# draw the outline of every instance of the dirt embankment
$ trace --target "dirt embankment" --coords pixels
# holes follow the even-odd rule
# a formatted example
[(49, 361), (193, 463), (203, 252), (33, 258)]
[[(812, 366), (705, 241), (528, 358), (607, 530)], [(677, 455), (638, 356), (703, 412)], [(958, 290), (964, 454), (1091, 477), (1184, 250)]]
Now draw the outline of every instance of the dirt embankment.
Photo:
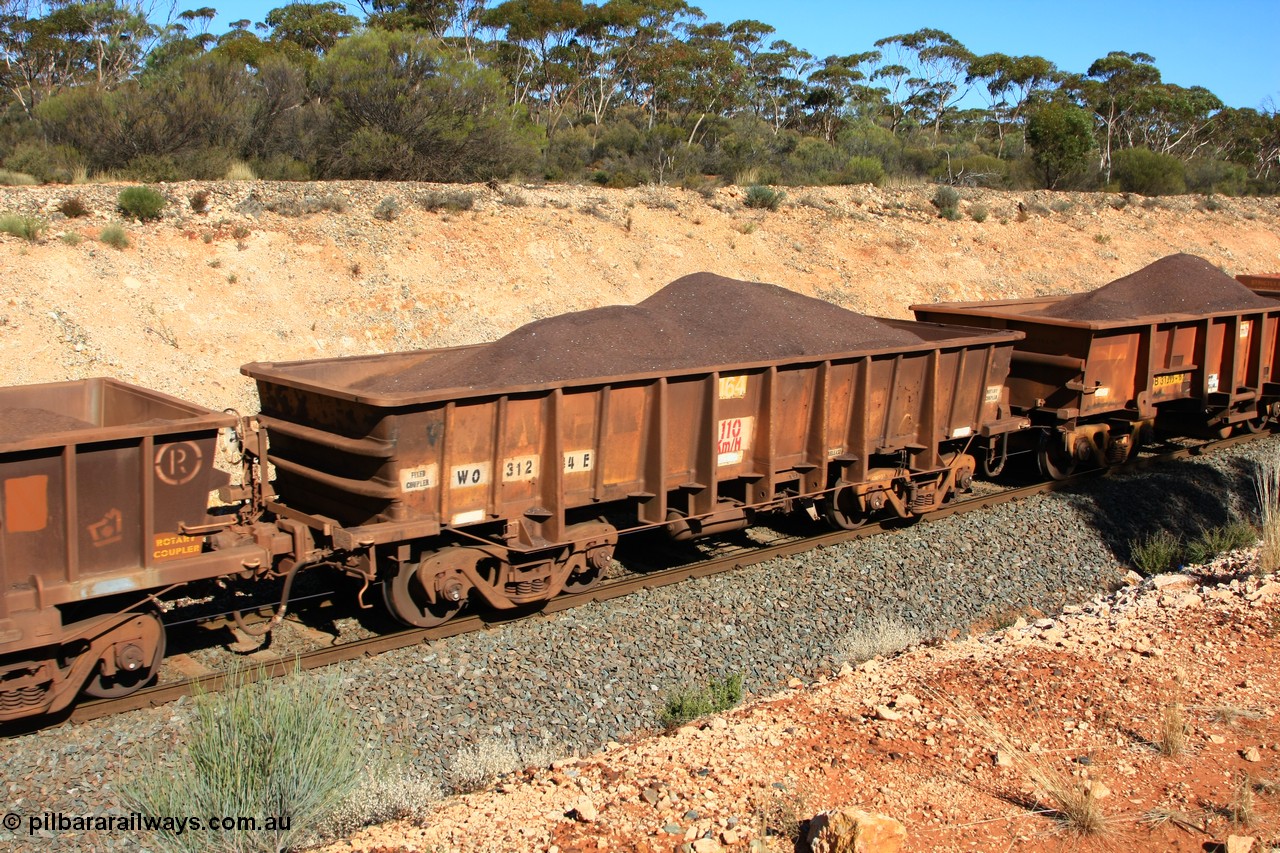
[[(0, 188), (0, 211), (45, 216), (50, 227), (36, 244), (0, 233), (0, 382), (14, 384), (109, 374), (212, 406), (253, 410), (253, 388), (237, 369), (248, 361), (296, 360), (469, 343), (495, 339), (520, 325), (567, 311), (638, 302), (682, 275), (704, 271), (739, 279), (771, 282), (869, 314), (903, 317), (912, 302), (1030, 296), (1094, 288), (1176, 251), (1200, 255), (1230, 273), (1280, 271), (1280, 202), (1274, 199), (1223, 199), (1211, 205), (1187, 197), (1149, 201), (1104, 195), (966, 191), (959, 222), (940, 219), (929, 202), (933, 188), (881, 189), (868, 187), (792, 189), (777, 212), (747, 209), (742, 189), (726, 188), (709, 195), (661, 187), (621, 191), (569, 186), (434, 187), (421, 184), (205, 182), (161, 185), (170, 202), (159, 223), (124, 223), (131, 246), (120, 250), (98, 241), (103, 228), (121, 220), (114, 208), (118, 185)], [(90, 214), (70, 220), (57, 212), (60, 203), (77, 196)], [(201, 190), (209, 195), (205, 213), (194, 212), (190, 198)], [(472, 206), (460, 211), (439, 206), (456, 193)]]

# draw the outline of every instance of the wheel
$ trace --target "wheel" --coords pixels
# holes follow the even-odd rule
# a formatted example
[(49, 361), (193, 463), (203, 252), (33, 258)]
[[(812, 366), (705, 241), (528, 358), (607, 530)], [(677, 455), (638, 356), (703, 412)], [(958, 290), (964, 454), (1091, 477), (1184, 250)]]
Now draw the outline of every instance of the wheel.
[(571, 574), (564, 584), (563, 591), (567, 594), (574, 594), (586, 592), (598, 585), (603, 577), (600, 569), (593, 567), (583, 571)]
[(1252, 434), (1257, 434), (1263, 432), (1268, 426), (1268, 420), (1265, 416), (1259, 415), (1258, 417), (1244, 421), (1243, 426), (1244, 430)]
[(418, 564), (405, 564), (396, 575), (382, 582), (383, 598), (389, 612), (399, 621), (412, 627), (427, 628), (437, 627), (448, 621), (461, 610), (464, 600), (430, 602), (417, 575)]
[(823, 502), (823, 515), (828, 524), (837, 530), (855, 530), (865, 525), (869, 518), (869, 513), (865, 512), (859, 505), (855, 494), (851, 488), (842, 487), (830, 494)]
[(125, 669), (118, 661), (116, 674), (109, 676), (104, 674), (100, 664), (83, 688), (83, 692), (90, 697), (102, 699), (113, 699), (128, 695), (143, 687), (157, 675), (165, 655), (166, 645), (166, 633), (159, 616), (154, 614), (144, 614), (138, 618), (146, 621), (141, 625), (145, 636), (150, 635), (154, 650), (149, 661), (143, 660), (146, 656), (146, 639), (141, 644), (127, 643), (119, 653), (126, 661), (138, 663), (135, 669)]
[(1075, 456), (1063, 447), (1059, 434), (1046, 432), (1042, 434), (1039, 450), (1036, 455), (1042, 474), (1056, 480), (1064, 480), (1068, 478), (1074, 473), (1077, 463)]

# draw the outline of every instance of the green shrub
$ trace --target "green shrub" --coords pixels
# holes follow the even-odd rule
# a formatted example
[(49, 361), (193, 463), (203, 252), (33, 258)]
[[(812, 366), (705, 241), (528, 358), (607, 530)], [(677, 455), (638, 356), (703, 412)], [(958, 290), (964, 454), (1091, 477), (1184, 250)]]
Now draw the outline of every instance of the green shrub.
[(958, 208), (960, 197), (959, 192), (951, 186), (942, 185), (937, 188), (931, 202), (939, 212), (939, 216), (953, 221), (960, 218)]
[(103, 243), (118, 249), (122, 250), (129, 247), (130, 241), (126, 231), (121, 225), (116, 224), (112, 224), (103, 228), (99, 236), (99, 240)]
[(306, 163), (285, 155), (277, 155), (264, 161), (256, 161), (254, 167), (259, 177), (264, 180), (301, 182), (311, 180), (312, 170)]
[[(242, 851), (282, 851), (301, 845), (329, 814), (351, 794), (361, 777), (366, 753), (349, 729), (350, 712), (339, 702), (335, 679), (297, 675), (251, 683), (248, 672), (229, 675), (229, 687), (224, 693), (196, 695), (194, 702), (195, 715), (187, 733), (185, 755), (164, 772), (140, 774), (123, 789), (129, 807), (148, 817), (160, 818), (190, 815), (230, 815), (255, 819), (261, 827), (270, 818), (287, 818), (289, 826), (270, 831), (236, 831), (233, 839), (225, 835), (214, 847)], [(217, 835), (205, 832), (158, 832), (152, 838), (159, 848), (174, 851), (209, 851)], [(159, 768), (171, 763), (157, 745), (149, 762)]]
[(17, 144), (3, 159), (3, 168), (25, 179), (20, 183), (71, 183), (75, 168), (83, 163), (80, 154), (72, 147), (64, 145), (49, 145), (43, 142), (25, 141)]
[(1205, 564), (1221, 554), (1251, 545), (1258, 539), (1257, 532), (1249, 525), (1240, 521), (1233, 521), (1226, 524), (1209, 528), (1201, 532), (1199, 536), (1186, 545), (1185, 556), (1187, 562), (1194, 564)]
[(68, 246), (79, 246), (84, 240), (83, 235), (73, 231), (69, 231), (63, 233), (60, 237), (61, 242)]
[(1145, 148), (1133, 148), (1115, 152), (1112, 156), (1112, 179), (1117, 182), (1121, 190), (1152, 196), (1186, 193), (1185, 169), (1181, 161), (1172, 155), (1161, 154)]
[(459, 212), (469, 210), (474, 206), (475, 198), (473, 193), (463, 190), (433, 190), (422, 194), (418, 198), (419, 206), (428, 211), (438, 211)]
[(776, 211), (784, 197), (784, 193), (762, 185), (753, 185), (748, 188), (745, 200), (745, 206), (749, 208)]
[(188, 175), (183, 167), (174, 155), (144, 154), (130, 159), (121, 172), (126, 180), (142, 182), (174, 182), (186, 179)]
[(43, 219), (15, 214), (0, 215), (0, 231), (26, 240), (30, 242), (35, 242), (48, 225)]
[(1149, 534), (1139, 539), (1131, 540), (1129, 544), (1132, 563), (1139, 574), (1147, 577), (1168, 571), (1179, 561), (1182, 553), (1182, 541), (1180, 537), (1166, 530), (1160, 530)]
[(989, 209), (985, 204), (979, 203), (973, 203), (969, 209), (969, 214), (972, 220), (979, 223), (985, 222), (988, 218), (990, 213)]
[(855, 156), (849, 158), (840, 174), (840, 182), (846, 184), (863, 184), (880, 185), (886, 176), (883, 164), (878, 158), (867, 156)]
[(126, 188), (119, 193), (117, 203), (119, 210), (126, 215), (133, 217), (141, 221), (158, 220), (166, 203), (164, 196), (155, 190), (148, 187), (136, 186)]
[(1248, 171), (1244, 166), (1213, 159), (1197, 159), (1185, 164), (1184, 168), (1187, 187), (1190, 191), (1207, 195), (1219, 194), (1229, 196), (1237, 196), (1244, 195), (1248, 188)]
[(695, 719), (726, 710), (737, 705), (742, 699), (742, 674), (733, 674), (723, 679), (711, 678), (705, 687), (680, 686), (671, 691), (667, 696), (660, 720), (664, 726), (671, 728), (677, 727)]
[(59, 202), (57, 209), (65, 216), (72, 219), (86, 216), (90, 213), (89, 209), (78, 195)]

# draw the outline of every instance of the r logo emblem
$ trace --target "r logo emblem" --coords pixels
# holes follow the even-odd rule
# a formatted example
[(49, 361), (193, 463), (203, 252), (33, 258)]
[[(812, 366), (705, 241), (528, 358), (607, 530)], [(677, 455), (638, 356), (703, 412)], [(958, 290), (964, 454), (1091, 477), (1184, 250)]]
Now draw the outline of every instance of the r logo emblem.
[(160, 480), (169, 485), (181, 485), (192, 481), (201, 470), (203, 453), (195, 442), (178, 442), (164, 445), (157, 450), (155, 461), (155, 473)]

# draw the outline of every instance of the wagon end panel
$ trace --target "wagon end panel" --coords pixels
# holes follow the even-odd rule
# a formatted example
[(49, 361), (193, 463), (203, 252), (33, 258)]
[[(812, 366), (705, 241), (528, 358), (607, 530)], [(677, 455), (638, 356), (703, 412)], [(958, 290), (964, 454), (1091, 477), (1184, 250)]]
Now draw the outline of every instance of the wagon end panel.
[(403, 520), (427, 509), (428, 497), (438, 501), (440, 478), (439, 463), (431, 457), (433, 444), (440, 439), (443, 417), (438, 409), (399, 415), (349, 401), (335, 399), (325, 394), (258, 380), (261, 407), (260, 422), (267, 432), (276, 493), (286, 496), (291, 509), (335, 520), (345, 526)]

